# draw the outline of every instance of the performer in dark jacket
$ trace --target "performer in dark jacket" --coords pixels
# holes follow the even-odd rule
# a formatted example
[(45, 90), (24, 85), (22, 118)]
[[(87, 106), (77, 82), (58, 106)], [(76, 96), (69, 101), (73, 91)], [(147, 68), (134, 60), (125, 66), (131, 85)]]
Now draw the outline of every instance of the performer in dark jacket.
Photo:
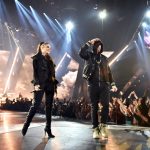
[[(109, 98), (110, 86), (112, 86), (112, 91), (117, 91), (117, 87), (115, 85), (110, 68), (108, 64), (108, 62), (107, 58), (103, 55), (101, 54), (103, 51), (103, 45), (100, 39), (98, 38), (96, 38), (89, 41), (82, 47), (81, 48), (79, 53), (80, 57), (84, 59), (85, 61), (85, 65), (83, 71), (83, 76), (88, 82), (88, 86), (89, 94), (91, 101), (91, 112), (93, 128), (93, 138), (100, 138), (101, 136), (106, 137), (108, 137), (106, 125), (109, 111)], [(99, 102), (101, 103), (102, 107), (101, 114), (100, 125), (99, 127), (98, 114), (98, 106)], [(92, 51), (89, 51), (89, 47), (92, 47)]]
[(51, 114), (53, 99), (56, 88), (58, 82), (55, 78), (55, 65), (50, 55), (49, 54), (51, 50), (51, 48), (49, 44), (44, 42), (41, 42), (38, 46), (37, 50), (37, 54), (36, 54), (32, 57), (33, 61), (33, 80), (31, 81), (34, 85), (34, 101), (31, 107), (30, 108), (26, 121), (22, 129), (22, 135), (25, 136), (29, 126), (37, 110), (41, 103), (44, 93), (45, 93), (46, 117), (46, 125), (44, 129), (46, 135), (47, 132), (49, 138), (53, 138), (56, 137), (52, 134), (51, 129)]

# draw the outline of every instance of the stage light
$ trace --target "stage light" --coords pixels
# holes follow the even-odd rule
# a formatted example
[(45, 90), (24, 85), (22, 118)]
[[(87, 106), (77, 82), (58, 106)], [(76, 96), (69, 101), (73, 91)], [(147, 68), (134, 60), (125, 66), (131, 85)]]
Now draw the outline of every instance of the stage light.
[(118, 59), (125, 51), (128, 47), (130, 45), (126, 45), (119, 53), (110, 63), (109, 61), (109, 66), (111, 66), (114, 62), (118, 60)]
[(31, 6), (30, 9), (27, 9), (23, 4), (18, 1), (17, 0), (16, 5), (17, 9), (19, 14), (19, 16), (21, 20), (20, 19), (21, 22), (19, 23), (23, 24), (23, 27), (25, 24), (25, 28), (29, 28), (28, 22), (36, 32), (38, 32), (37, 29), (37, 24), (34, 19), (32, 13), (31, 15), (31, 10), (29, 10), (33, 8)]
[(23, 27), (24, 25), (26, 29), (28, 27), (27, 22), (25, 19), (24, 14), (23, 16), (22, 10), (20, 5), (21, 5), (19, 1), (17, 0), (15, 0), (15, 2), (18, 14), (20, 21), (20, 22)]
[(58, 69), (66, 56), (68, 55), (67, 52), (66, 52), (60, 61), (56, 68), (56, 73)]
[(150, 18), (150, 10), (148, 10), (145, 15), (147, 18)]
[(72, 22), (70, 21), (65, 24), (67, 30), (70, 31), (74, 28), (74, 26)]
[(20, 49), (19, 48), (18, 46), (17, 48), (13, 62), (9, 73), (8, 78), (6, 83), (5, 88), (3, 93), (6, 94), (10, 83), (11, 76), (13, 73), (13, 71), (17, 57)]
[(143, 22), (142, 25), (144, 28), (147, 27), (147, 23), (145, 22)]
[(55, 20), (56, 22), (63, 32), (64, 32), (64, 29), (60, 22), (56, 19)]
[[(62, 34), (62, 33), (61, 29), (59, 29), (50, 17), (48, 17), (46, 13), (43, 13), (43, 14), (48, 22), (48, 23), (55, 32), (60, 35), (61, 34)], [(60, 36), (60, 37), (61, 37), (62, 36)]]
[(104, 10), (99, 12), (99, 16), (101, 20), (102, 18), (102, 20), (106, 18), (107, 17), (107, 13), (105, 9)]
[(45, 23), (41, 17), (37, 12), (35, 9), (30, 6), (31, 12), (32, 12), (32, 16), (33, 16), (37, 25), (36, 24), (36, 29), (40, 35), (41, 36), (42, 35), (43, 40), (48, 41), (49, 39), (49, 37), (45, 29), (45, 25), (46, 27)]

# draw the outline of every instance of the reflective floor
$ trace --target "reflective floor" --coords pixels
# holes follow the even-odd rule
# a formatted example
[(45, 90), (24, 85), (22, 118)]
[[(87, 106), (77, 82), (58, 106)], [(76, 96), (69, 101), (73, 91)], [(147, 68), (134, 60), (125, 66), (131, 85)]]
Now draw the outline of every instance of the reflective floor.
[(0, 149), (3, 150), (150, 150), (150, 128), (146, 128), (129, 126), (123, 126), (109, 125), (109, 136), (108, 141), (104, 140), (96, 140), (92, 139), (92, 134), (91, 125), (88, 123), (82, 123), (75, 121), (69, 121), (56, 118), (58, 117), (53, 117), (52, 128), (53, 135), (57, 136), (53, 139), (49, 139), (44, 135), (45, 117), (42, 115), (37, 114), (33, 120), (29, 129), (25, 137), (22, 137), (21, 133), (21, 129), (24, 121), (25, 121), (26, 113), (16, 112), (4, 111), (0, 111)]

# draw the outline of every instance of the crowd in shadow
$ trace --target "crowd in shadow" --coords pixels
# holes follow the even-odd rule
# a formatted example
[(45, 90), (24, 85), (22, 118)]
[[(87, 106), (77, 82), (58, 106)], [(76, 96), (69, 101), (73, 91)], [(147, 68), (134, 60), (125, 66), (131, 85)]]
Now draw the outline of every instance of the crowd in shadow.
[[(109, 105), (109, 123), (116, 124), (128, 124), (142, 126), (146, 126), (150, 127), (150, 101), (149, 97), (145, 96), (141, 97), (137, 97), (136, 92), (132, 91), (127, 98), (117, 97), (112, 96)], [(57, 98), (55, 99), (54, 100), (52, 112), (53, 117), (54, 116), (58, 116), (61, 118), (69, 118), (81, 120), (89, 120), (91, 119), (91, 115), (90, 111), (91, 107), (90, 102), (85, 99), (82, 97), (76, 100), (69, 99), (65, 99), (61, 100)], [(24, 97), (19, 97), (17, 98), (12, 100), (8, 98), (7, 97), (5, 103), (1, 104), (1, 109), (19, 111), (23, 111), (27, 112), (32, 104), (33, 99), (23, 98)], [(44, 103), (44, 99), (38, 110), (38, 113), (44, 114), (45, 112)], [(100, 114), (101, 112), (102, 106), (99, 102), (99, 109), (98, 113)]]

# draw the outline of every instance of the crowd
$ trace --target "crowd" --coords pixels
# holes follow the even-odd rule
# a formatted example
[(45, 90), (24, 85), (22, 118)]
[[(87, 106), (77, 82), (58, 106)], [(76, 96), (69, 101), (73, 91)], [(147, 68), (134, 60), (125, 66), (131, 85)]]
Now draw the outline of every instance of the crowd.
[(150, 126), (150, 100), (146, 95), (146, 94), (142, 97), (138, 97), (135, 92), (136, 91), (132, 91), (128, 97), (124, 99), (120, 97), (121, 98), (112, 97), (112, 101), (109, 108), (110, 108), (109, 113), (110, 119), (111, 121), (116, 123), (117, 124), (124, 124), (126, 123), (134, 125), (145, 126)]
[[(142, 97), (138, 97), (135, 92), (136, 91), (132, 91), (127, 98), (117, 97), (112, 96), (109, 105), (109, 122), (115, 124), (129, 124), (141, 126), (149, 126), (150, 128), (150, 99), (146, 95)], [(71, 118), (81, 120), (90, 120), (91, 118), (90, 110), (91, 108), (90, 104), (87, 100), (82, 97), (76, 100), (68, 99), (61, 100), (57, 98), (55, 99), (53, 104), (52, 115), (55, 116), (59, 116), (65, 118)], [(28, 111), (32, 103), (33, 99), (23, 98), (24, 97), (19, 98), (18, 96), (18, 98), (11, 100), (8, 98), (6, 98), (6, 103), (2, 104), (1, 105), (1, 109), (11, 110), (20, 111)], [(45, 101), (43, 101), (39, 108), (38, 113), (40, 113), (44, 114), (45, 113), (44, 102)], [(101, 113), (102, 106), (99, 103), (99, 112), (97, 113)]]
[(23, 111), (28, 111), (32, 103), (33, 99), (23, 98), (24, 97), (19, 97), (12, 99), (11, 99), (7, 97), (5, 100), (5, 104), (3, 101), (3, 104), (1, 100), (1, 103), (0, 108), (3, 109), (8, 110)]

